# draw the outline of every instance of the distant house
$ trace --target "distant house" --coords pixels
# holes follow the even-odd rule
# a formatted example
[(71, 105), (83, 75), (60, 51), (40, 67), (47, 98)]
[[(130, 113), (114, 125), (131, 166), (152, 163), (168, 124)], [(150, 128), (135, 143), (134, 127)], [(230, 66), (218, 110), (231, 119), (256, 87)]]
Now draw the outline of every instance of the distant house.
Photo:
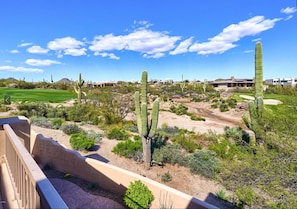
[(265, 82), (266, 84), (275, 85), (280, 85), (285, 86), (290, 85), (294, 87), (295, 85), (296, 87), (297, 79), (297, 78), (275, 78), (273, 79), (266, 79)]
[(213, 81), (209, 81), (208, 84), (213, 86), (215, 89), (220, 90), (227, 90), (229, 88), (246, 88), (253, 87), (254, 85), (254, 79), (239, 79), (232, 77), (229, 79), (221, 79)]
[(116, 82), (108, 81), (106, 82), (88, 82), (86, 83), (87, 87), (99, 87), (114, 86), (118, 84)]

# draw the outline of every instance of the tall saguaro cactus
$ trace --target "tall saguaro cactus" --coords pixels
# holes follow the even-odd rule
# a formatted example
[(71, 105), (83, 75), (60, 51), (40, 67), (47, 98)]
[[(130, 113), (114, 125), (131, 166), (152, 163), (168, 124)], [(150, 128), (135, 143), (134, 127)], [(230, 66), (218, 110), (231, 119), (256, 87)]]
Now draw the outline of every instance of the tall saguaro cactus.
[(86, 97), (86, 93), (82, 91), (82, 88), (84, 84), (84, 81), (81, 76), (81, 73), (79, 73), (79, 77), (74, 86), (74, 89), (78, 96), (78, 102), (80, 105), (81, 101), (82, 95), (83, 93)]
[(262, 55), (262, 46), (261, 42), (257, 42), (256, 44), (255, 53), (255, 102), (257, 103), (255, 103), (258, 114), (261, 114), (263, 107), (263, 74)]
[[(256, 135), (259, 129), (258, 124), (258, 120), (262, 117), (263, 107), (263, 75), (262, 54), (262, 46), (261, 42), (257, 42), (256, 44), (255, 53), (255, 96), (254, 94), (255, 100), (250, 102), (249, 101), (249, 105), (250, 125), (249, 123), (250, 128), (253, 132), (254, 131)], [(251, 144), (255, 144), (256, 139), (255, 138), (251, 138)]]
[(144, 162), (146, 165), (147, 170), (150, 166), (151, 162), (151, 157), (152, 153), (151, 148), (151, 142), (156, 133), (158, 121), (159, 111), (159, 101), (157, 100), (154, 101), (151, 115), (151, 119), (149, 121), (148, 112), (148, 108), (147, 87), (147, 79), (148, 75), (147, 71), (143, 71), (142, 73), (141, 88), (141, 103), (140, 100), (140, 95), (139, 91), (136, 91), (134, 97), (135, 95), (135, 110), (137, 118), (137, 125), (139, 133), (141, 136), (142, 140), (143, 152)]

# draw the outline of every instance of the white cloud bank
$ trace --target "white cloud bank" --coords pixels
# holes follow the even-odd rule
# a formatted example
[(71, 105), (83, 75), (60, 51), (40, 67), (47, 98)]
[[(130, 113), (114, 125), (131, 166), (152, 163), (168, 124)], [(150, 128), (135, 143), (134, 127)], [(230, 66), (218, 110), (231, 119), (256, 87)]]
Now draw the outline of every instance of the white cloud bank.
[(247, 20), (239, 22), (238, 24), (232, 24), (223, 29), (223, 31), (216, 36), (208, 39), (208, 42), (196, 43), (190, 46), (189, 51), (192, 52), (197, 52), (197, 54), (207, 55), (208, 54), (220, 54), (224, 52), (237, 46), (235, 42), (239, 41), (242, 38), (248, 36), (253, 36), (265, 31), (274, 27), (275, 23), (281, 20), (281, 18), (265, 19), (264, 16), (256, 16)]
[(42, 73), (43, 71), (42, 69), (34, 68), (17, 67), (11, 66), (0, 66), (0, 71), (18, 72), (34, 73)]
[(86, 55), (86, 53), (87, 49), (83, 47), (85, 44), (83, 42), (79, 41), (74, 38), (70, 37), (65, 37), (63, 38), (58, 38), (48, 43), (47, 46), (50, 50), (53, 50), (57, 52), (58, 53), (58, 57), (62, 57), (64, 55), (79, 56)]
[(43, 60), (35, 59), (28, 59), (24, 62), (27, 64), (33, 66), (49, 66), (53, 64), (61, 64), (61, 62), (56, 61), (47, 59)]
[[(194, 41), (194, 37), (183, 39), (179, 36), (171, 36), (167, 31), (154, 31), (150, 30), (151, 24), (145, 21), (135, 22), (133, 23), (139, 27), (123, 35), (108, 34), (95, 36), (93, 40), (89, 42), (85, 39), (81, 41), (69, 36), (61, 38), (57, 38), (47, 43), (47, 48), (43, 48), (37, 45), (33, 45), (32, 43), (21, 43), (20, 47), (28, 46), (32, 45), (27, 51), (34, 54), (46, 54), (50, 51), (55, 51), (59, 59), (65, 55), (74, 56), (82, 56), (87, 55), (88, 50), (92, 51), (94, 56), (99, 56), (111, 59), (118, 60), (121, 58), (116, 55), (116, 51), (130, 51), (140, 53), (145, 58), (160, 58), (168, 55), (175, 55), (192, 52), (197, 53), (198, 55), (221, 54), (237, 46), (237, 42), (241, 39), (248, 36), (254, 36), (262, 32), (273, 28), (278, 21), (287, 19), (281, 18), (268, 19), (263, 16), (256, 16), (249, 19), (228, 26), (215, 36), (203, 42)], [(25, 63), (36, 66), (47, 66), (51, 64), (61, 64), (59, 63), (50, 62), (31, 60), (27, 61)], [(281, 10), (282, 13), (289, 14), (296, 12), (296, 8), (290, 8), (288, 7)]]

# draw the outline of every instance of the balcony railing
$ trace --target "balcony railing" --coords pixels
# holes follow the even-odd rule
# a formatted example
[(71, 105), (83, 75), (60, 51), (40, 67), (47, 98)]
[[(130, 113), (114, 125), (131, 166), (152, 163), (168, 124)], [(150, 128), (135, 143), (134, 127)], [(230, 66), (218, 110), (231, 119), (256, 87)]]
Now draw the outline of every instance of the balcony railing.
[(65, 203), (41, 170), (21, 141), (9, 124), (0, 124), (0, 143), (1, 151), (0, 149), (1, 165), (1, 187), (3, 208), (68, 208)]

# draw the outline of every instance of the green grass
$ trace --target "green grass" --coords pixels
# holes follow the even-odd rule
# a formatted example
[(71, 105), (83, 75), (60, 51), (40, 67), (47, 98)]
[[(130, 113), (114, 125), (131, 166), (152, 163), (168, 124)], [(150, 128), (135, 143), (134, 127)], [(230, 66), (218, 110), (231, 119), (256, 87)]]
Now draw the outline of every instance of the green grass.
[(58, 103), (66, 101), (72, 98), (76, 98), (77, 97), (75, 93), (67, 91), (68, 90), (61, 90), (41, 89), (25, 89), (5, 88), (0, 88), (0, 98), (4, 98), (4, 95), (8, 95), (11, 97), (11, 101), (14, 102), (18, 102), (22, 101), (22, 102), (26, 101), (33, 102), (43, 102)]

